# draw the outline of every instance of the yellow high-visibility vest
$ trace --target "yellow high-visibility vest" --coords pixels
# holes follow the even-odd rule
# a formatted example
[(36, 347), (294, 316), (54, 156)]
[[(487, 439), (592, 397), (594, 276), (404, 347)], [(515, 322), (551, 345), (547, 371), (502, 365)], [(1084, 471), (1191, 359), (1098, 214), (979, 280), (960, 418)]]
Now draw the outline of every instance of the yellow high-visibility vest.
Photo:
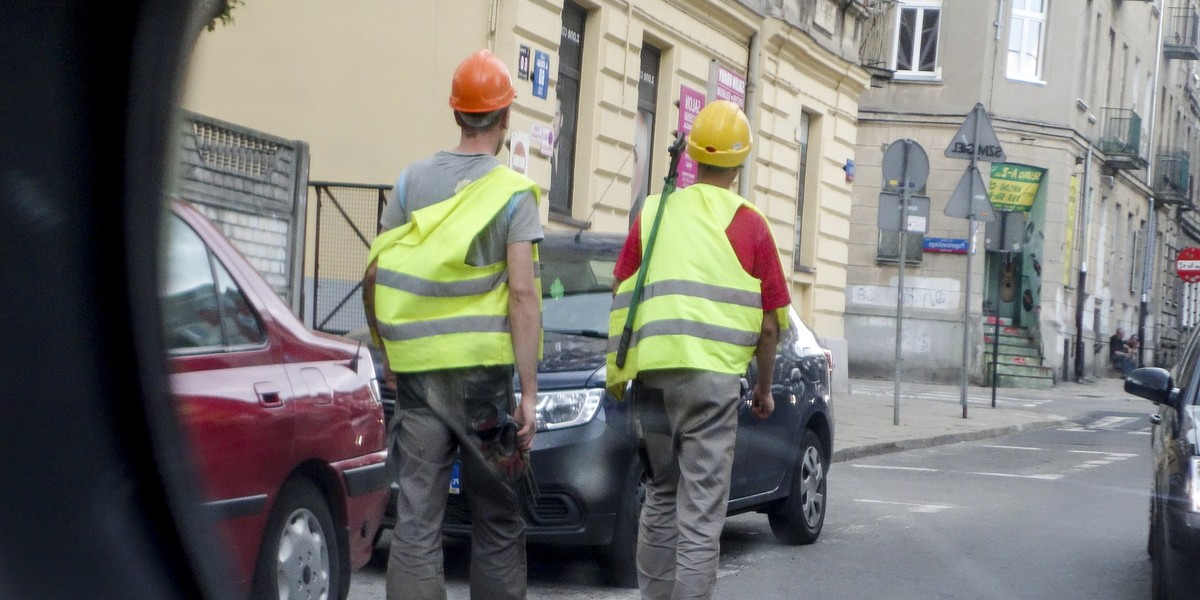
[[(509, 287), (505, 260), (485, 267), (466, 264), (468, 250), (474, 238), (498, 216), (516, 193), (531, 192), (537, 202), (540, 198), (540, 189), (534, 181), (504, 166), (498, 166), (448, 199), (412, 212), (410, 222), (379, 235), (371, 246), (368, 262), (376, 261), (375, 308), (378, 330), (393, 371), (406, 373), (467, 367), (514, 364), (514, 356), (509, 325)], [(532, 249), (536, 277), (538, 266), (537, 244)], [(540, 279), (535, 281), (540, 299)]]
[[(725, 232), (738, 209), (744, 206), (762, 215), (755, 206), (729, 190), (705, 184), (696, 184), (672, 193), (664, 210), (646, 275), (640, 306), (636, 309), (633, 332), (624, 368), (616, 367), (616, 350), (627, 319), (636, 274), (620, 283), (610, 314), (607, 362), (607, 387), (620, 397), (621, 388), (641, 371), (682, 368), (734, 374), (744, 373), (754, 352), (761, 330), (763, 315), (760, 281), (744, 270)], [(640, 229), (643, 258), (660, 199), (657, 195), (646, 198)]]

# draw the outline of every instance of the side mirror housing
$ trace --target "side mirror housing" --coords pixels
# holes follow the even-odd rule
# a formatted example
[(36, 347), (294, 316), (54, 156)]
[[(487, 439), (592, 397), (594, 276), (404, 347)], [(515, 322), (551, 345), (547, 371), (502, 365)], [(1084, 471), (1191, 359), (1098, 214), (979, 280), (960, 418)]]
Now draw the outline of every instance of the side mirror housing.
[(1133, 370), (1126, 378), (1124, 385), (1124, 391), (1147, 399), (1158, 404), (1175, 405), (1178, 394), (1178, 390), (1174, 388), (1169, 371), (1156, 367), (1144, 367)]

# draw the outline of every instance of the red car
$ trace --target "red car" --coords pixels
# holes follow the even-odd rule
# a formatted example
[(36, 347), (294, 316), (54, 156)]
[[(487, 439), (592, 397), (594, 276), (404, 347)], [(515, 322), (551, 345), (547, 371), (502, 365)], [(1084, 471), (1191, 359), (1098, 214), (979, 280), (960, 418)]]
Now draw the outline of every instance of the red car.
[(375, 368), (366, 346), (306, 328), (262, 277), (209, 220), (194, 207), (179, 201), (172, 203), (165, 226), (162, 302), (163, 333), (168, 351), (170, 381), (205, 499), (228, 547), (227, 554), (244, 591), (256, 598), (346, 598), (351, 572), (369, 561), (388, 497), (385, 426)]

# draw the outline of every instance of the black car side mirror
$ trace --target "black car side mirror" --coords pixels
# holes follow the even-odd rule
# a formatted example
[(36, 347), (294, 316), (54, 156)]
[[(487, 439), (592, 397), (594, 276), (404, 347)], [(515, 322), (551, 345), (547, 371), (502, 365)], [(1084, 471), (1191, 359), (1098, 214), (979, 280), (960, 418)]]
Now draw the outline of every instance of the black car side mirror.
[(1165, 404), (1174, 407), (1178, 396), (1178, 390), (1174, 388), (1170, 374), (1167, 370), (1156, 367), (1144, 367), (1133, 370), (1125, 379), (1124, 390), (1129, 393), (1148, 399), (1158, 404)]

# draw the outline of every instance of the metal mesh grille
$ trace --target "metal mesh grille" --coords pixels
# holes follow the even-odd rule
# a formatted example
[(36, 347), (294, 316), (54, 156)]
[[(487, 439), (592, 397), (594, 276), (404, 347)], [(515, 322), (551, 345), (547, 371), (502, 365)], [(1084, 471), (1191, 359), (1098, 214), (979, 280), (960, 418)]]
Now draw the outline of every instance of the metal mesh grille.
[(274, 170), (281, 145), (209, 123), (193, 122), (193, 130), (196, 140), (198, 153), (206, 166), (228, 172), (264, 179)]
[(315, 195), (317, 207), (317, 226), (313, 284), (312, 323), (316, 329), (333, 333), (343, 334), (366, 325), (361, 296), (361, 279), (366, 268), (370, 245), (378, 229), (378, 221), (390, 186), (372, 186), (313, 182), (310, 186)]

